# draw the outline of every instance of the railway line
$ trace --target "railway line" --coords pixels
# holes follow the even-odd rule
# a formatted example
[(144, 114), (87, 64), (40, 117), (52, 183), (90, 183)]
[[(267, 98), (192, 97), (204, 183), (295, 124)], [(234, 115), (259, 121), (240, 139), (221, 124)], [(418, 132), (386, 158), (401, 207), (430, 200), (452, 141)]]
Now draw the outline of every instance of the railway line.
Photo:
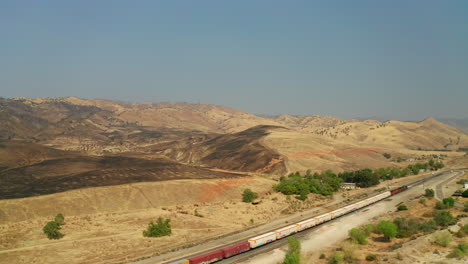
[[(235, 256), (225, 259), (221, 254), (217, 259), (213, 259), (212, 262), (208, 259), (199, 258), (198, 262), (194, 261), (190, 263), (189, 259), (204, 256), (210, 259), (210, 253), (220, 251), (230, 246), (237, 245), (241, 243), (246, 243), (246, 239), (238, 240), (225, 245), (209, 249), (207, 253), (203, 254), (198, 254), (186, 257), (186, 258), (171, 262), (161, 262), (164, 263), (178, 263), (185, 264), (212, 263), (214, 262), (226, 264), (232, 263), (236, 263), (243, 260), (251, 258), (253, 256), (269, 251), (287, 244), (287, 240), (281, 238), (270, 241), (258, 247), (256, 246), (244, 251), (244, 252), (239, 251), (234, 254)], [(409, 189), (425, 183), (444, 174), (451, 173), (448, 171), (442, 172), (405, 184)], [(342, 215), (332, 217), (324, 222), (329, 223), (333, 222), (338, 218), (345, 214), (351, 214), (376, 202), (384, 200), (392, 195), (391, 193), (387, 196), (385, 195), (380, 199), (379, 199), (361, 207), (344, 212)], [(324, 223), (319, 223), (311, 228), (309, 227), (302, 230), (297, 230), (283, 236), (295, 235), (297, 238), (302, 238), (308, 234), (308, 230), (312, 230)], [(375, 196), (355, 202), (353, 204), (345, 206), (328, 213), (329, 214), (343, 209), (361, 202), (383, 194), (382, 193)], [(264, 235), (270, 233), (277, 231), (279, 229), (275, 229), (264, 234)], [(390, 193), (390, 190), (384, 193)], [(154, 263), (162, 263), (160, 262), (151, 262)], [(395, 196), (398, 192), (393, 194)], [(300, 224), (297, 223), (293, 225)]]

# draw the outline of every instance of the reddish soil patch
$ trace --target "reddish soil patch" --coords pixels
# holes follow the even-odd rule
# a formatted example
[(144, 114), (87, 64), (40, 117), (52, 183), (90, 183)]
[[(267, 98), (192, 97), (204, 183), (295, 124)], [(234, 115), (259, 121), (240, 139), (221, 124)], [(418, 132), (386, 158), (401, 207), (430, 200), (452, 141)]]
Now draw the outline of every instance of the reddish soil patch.
[(316, 152), (299, 152), (293, 153), (286, 155), (290, 158), (298, 158), (317, 157), (321, 157), (329, 155), (339, 156), (340, 157), (361, 156), (368, 156), (370, 152), (376, 152), (380, 149), (376, 148), (349, 148), (351, 149), (337, 150), (328, 150)]
[(233, 188), (242, 184), (248, 183), (253, 181), (253, 178), (240, 178), (236, 179), (231, 179), (222, 181), (215, 184), (205, 184), (201, 186), (201, 191), (197, 201), (199, 202), (197, 203), (204, 203), (215, 199), (222, 195), (225, 191), (231, 188)]

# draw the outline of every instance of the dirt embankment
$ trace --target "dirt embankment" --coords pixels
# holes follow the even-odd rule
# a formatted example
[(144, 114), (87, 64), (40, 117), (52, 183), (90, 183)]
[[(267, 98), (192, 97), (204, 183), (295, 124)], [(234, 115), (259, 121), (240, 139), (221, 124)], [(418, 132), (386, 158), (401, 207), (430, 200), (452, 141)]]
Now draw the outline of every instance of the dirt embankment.
[[(182, 180), (131, 184), (83, 189), (36, 197), (6, 200), (0, 201), (0, 263), (91, 263), (118, 263), (145, 256), (151, 256), (161, 252), (225, 234), (242, 230), (251, 225), (265, 223), (276, 217), (278, 212), (288, 206), (288, 202), (283, 195), (271, 193), (271, 187), (274, 181), (257, 177), (245, 177), (243, 178), (203, 180)], [(173, 233), (170, 237), (156, 238), (143, 238), (142, 233), (150, 221), (156, 220), (159, 216), (172, 219)], [(65, 234), (64, 238), (57, 241), (47, 239), (40, 229), (59, 212), (64, 214), (66, 223), (61, 231)], [(260, 193), (261, 204), (254, 205), (241, 202), (241, 194), (246, 187)], [(195, 209), (201, 216), (195, 216)]]

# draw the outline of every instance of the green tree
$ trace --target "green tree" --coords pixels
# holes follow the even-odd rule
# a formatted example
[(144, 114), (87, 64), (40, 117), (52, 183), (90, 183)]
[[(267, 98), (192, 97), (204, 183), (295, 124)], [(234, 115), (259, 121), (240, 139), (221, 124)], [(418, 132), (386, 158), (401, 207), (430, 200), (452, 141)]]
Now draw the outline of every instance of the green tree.
[(425, 196), (428, 198), (433, 198), (435, 193), (433, 189), (426, 189), (425, 192)]
[(379, 223), (377, 227), (379, 231), (383, 234), (385, 239), (388, 241), (392, 240), (390, 239), (397, 236), (398, 232), (397, 226), (392, 222), (390, 221), (384, 220), (380, 222)]
[(55, 223), (56, 221), (59, 225), (63, 225), (65, 224), (64, 219), (64, 217), (62, 213), (58, 213), (55, 217)]
[(170, 223), (170, 219), (165, 219), (164, 221), (162, 217), (159, 217), (157, 220), (156, 225), (152, 220), (149, 224), (146, 231), (145, 229), (142, 234), (146, 237), (158, 237), (171, 235), (172, 232)]
[(65, 235), (61, 233), (60, 232), (61, 228), (59, 223), (55, 221), (50, 221), (43, 227), (43, 231), (47, 236), (50, 239), (59, 239), (63, 237)]
[(387, 153), (384, 153), (383, 155), (386, 159), (390, 159), (391, 158), (391, 154)]
[(433, 213), (433, 218), (436, 224), (440, 226), (444, 226), (445, 227), (449, 225), (454, 219), (453, 215), (448, 211), (444, 210), (435, 210)]
[(245, 189), (242, 195), (242, 201), (248, 203), (252, 202), (257, 198), (258, 194), (249, 189)]

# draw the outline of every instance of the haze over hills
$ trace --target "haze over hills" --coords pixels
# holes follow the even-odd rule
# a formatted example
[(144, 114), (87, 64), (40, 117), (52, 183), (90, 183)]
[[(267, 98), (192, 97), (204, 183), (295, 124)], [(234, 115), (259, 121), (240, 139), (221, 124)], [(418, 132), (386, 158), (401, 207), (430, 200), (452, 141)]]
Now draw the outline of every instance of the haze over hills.
[[(217, 105), (180, 103), (127, 103), (99, 99), (89, 100), (70, 97), (57, 99), (45, 98), (30, 98), (0, 99), (0, 137), (3, 141), (0, 150), (0, 179), (4, 187), (4, 193), (16, 193), (20, 196), (34, 195), (85, 187), (128, 183), (142, 181), (157, 181), (167, 179), (233, 177), (233, 174), (205, 169), (206, 167), (244, 173), (271, 173), (281, 175), (290, 171), (321, 170), (329, 169), (338, 170), (392, 166), (392, 162), (381, 155), (386, 152), (405, 157), (418, 150), (449, 151), (468, 148), (468, 136), (459, 130), (431, 118), (418, 122), (386, 121), (347, 119), (324, 116), (297, 116), (283, 115), (271, 117), (261, 117), (243, 111)], [(143, 164), (148, 169), (111, 167), (107, 164), (117, 164), (119, 160), (125, 163)], [(31, 171), (35, 170), (56, 172), (44, 177)], [(87, 177), (87, 184), (81, 180)], [(54, 182), (61, 183), (54, 187)]]

